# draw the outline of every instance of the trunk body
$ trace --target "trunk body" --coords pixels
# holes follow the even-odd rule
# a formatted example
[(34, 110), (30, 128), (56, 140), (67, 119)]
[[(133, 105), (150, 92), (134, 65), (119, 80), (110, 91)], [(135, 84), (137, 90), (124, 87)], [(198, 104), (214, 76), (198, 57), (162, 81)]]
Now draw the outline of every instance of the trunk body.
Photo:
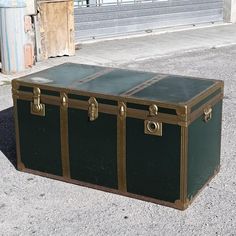
[(64, 64), (59, 66), (18, 79), (12, 81), (16, 125), (18, 169), (24, 171), (77, 184), (157, 203), (179, 209), (185, 209), (201, 189), (219, 171), (220, 158), (221, 119), (222, 111), (223, 83), (220, 81), (124, 70), (73, 64)]

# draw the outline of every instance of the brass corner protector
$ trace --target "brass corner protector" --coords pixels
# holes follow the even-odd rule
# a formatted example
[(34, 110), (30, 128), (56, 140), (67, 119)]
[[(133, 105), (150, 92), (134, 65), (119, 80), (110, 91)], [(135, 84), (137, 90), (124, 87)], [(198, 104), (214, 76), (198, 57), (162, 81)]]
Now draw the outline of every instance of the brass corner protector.
[(219, 81), (222, 92), (224, 89), (224, 81), (221, 80)]
[(215, 168), (214, 172), (214, 176), (219, 173), (220, 169), (221, 166), (219, 165)]
[(13, 88), (12, 89), (12, 98), (15, 99), (19, 99), (19, 95), (20, 95), (18, 90)]
[(176, 208), (180, 210), (184, 210), (187, 209), (190, 204), (191, 203), (189, 199), (188, 198), (183, 202), (180, 200), (176, 200), (174, 204), (175, 204)]
[(182, 126), (187, 127), (188, 125), (188, 121), (190, 112), (190, 108), (186, 105), (183, 106), (178, 108), (177, 107), (176, 111), (178, 118), (179, 122), (177, 123)]
[(13, 79), (11, 83), (12, 84), (12, 88), (15, 89), (19, 89), (19, 85), (20, 86), (18, 81), (14, 79)]
[(25, 165), (20, 161), (18, 162), (17, 163), (17, 170), (21, 171), (25, 169)]
[(19, 90), (19, 85), (18, 81), (14, 80), (12, 80), (12, 91), (11, 89), (12, 93), (12, 98), (14, 99), (15, 98), (19, 98), (19, 93), (18, 88)]
[(186, 105), (183, 106), (176, 109), (176, 112), (178, 116), (181, 121), (187, 121), (188, 115), (190, 112), (190, 110), (188, 106)]

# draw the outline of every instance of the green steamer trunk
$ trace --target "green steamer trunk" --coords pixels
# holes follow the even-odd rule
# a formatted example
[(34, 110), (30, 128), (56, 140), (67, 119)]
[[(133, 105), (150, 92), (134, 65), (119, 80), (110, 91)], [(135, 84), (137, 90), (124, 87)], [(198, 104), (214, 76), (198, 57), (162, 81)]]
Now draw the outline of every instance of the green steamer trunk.
[(125, 70), (67, 63), (12, 81), (15, 118), (17, 149), (17, 166), (19, 170), (80, 185), (94, 188), (164, 205), (183, 210), (187, 208), (199, 192), (215, 175), (219, 171), (220, 161), (221, 127), (223, 85), (222, 81)]

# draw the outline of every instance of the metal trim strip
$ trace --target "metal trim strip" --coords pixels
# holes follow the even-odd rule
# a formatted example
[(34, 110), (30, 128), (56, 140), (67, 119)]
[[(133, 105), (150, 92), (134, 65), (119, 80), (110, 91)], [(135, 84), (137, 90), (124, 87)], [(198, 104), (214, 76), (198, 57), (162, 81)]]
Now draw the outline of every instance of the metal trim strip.
[[(177, 115), (166, 114), (162, 113), (158, 113), (158, 116), (150, 119), (154, 121), (157, 120), (161, 122), (173, 124), (179, 124), (179, 120)], [(137, 109), (128, 108), (127, 111), (127, 116), (144, 120), (147, 119), (149, 113), (150, 112)], [(81, 101), (73, 99), (68, 99), (68, 107), (72, 108), (76, 108), (86, 110), (88, 109), (88, 105), (87, 101)], [(117, 115), (117, 106), (110, 105), (104, 104), (99, 104), (99, 112), (101, 112), (109, 114)], [(59, 97), (55, 97), (46, 95), (42, 95), (41, 98), (41, 102), (46, 104), (59, 105), (60, 105), (60, 101)], [(22, 99), (30, 101), (32, 100), (32, 93), (24, 92), (22, 92), (17, 95), (20, 99)]]
[(188, 150), (188, 127), (181, 127), (181, 149), (180, 172), (180, 201), (183, 205), (184, 207), (187, 202), (187, 168)]
[(199, 108), (204, 104), (205, 104), (210, 100), (219, 94), (223, 93), (222, 92), (222, 88), (217, 89), (215, 92), (212, 93), (204, 99), (203, 99), (193, 106), (191, 108), (191, 113), (192, 113)]
[(185, 104), (190, 108), (188, 109), (190, 109), (199, 102), (204, 99), (208, 96), (213, 93), (220, 88), (224, 89), (223, 88), (224, 84), (222, 81), (216, 81), (216, 83), (215, 83), (211, 86), (206, 89), (199, 94), (194, 97)]
[(113, 71), (115, 69), (111, 68), (105, 68), (104, 70), (100, 71), (88, 76), (84, 79), (82, 80), (76, 81), (73, 83), (71, 84), (74, 85), (79, 84), (83, 84), (91, 81), (98, 78), (99, 77)]
[(209, 183), (219, 172), (220, 168), (220, 166), (217, 167), (214, 173), (208, 180), (205, 184), (198, 192), (190, 201), (187, 198), (185, 204), (184, 204), (179, 200), (177, 200), (173, 203), (153, 198), (135, 194), (127, 192), (122, 192), (118, 190), (105, 187), (88, 183), (72, 179), (68, 179), (63, 177), (64, 176), (58, 176), (34, 170), (28, 169), (23, 166), (20, 171), (31, 174), (39, 175), (39, 176), (57, 180), (60, 181), (77, 185), (84, 187), (92, 188), (93, 189), (115, 194), (140, 200), (150, 202), (168, 207), (174, 208), (178, 210), (184, 210), (188, 208), (188, 207)]
[[(219, 88), (223, 89), (224, 85), (223, 81), (217, 80), (198, 78), (199, 79), (206, 80), (210, 80), (215, 82), (209, 89), (209, 87), (196, 96), (186, 103), (179, 103), (163, 102), (159, 102), (155, 100), (149, 100), (141, 99), (133, 97), (127, 97), (124, 95), (112, 95), (95, 93), (91, 92), (72, 89), (68, 89), (57, 87), (53, 87), (48, 85), (42, 84), (34, 84), (29, 82), (23, 81), (18, 80), (20, 79), (13, 79), (15, 80), (12, 80), (17, 82), (21, 85), (31, 87), (38, 87), (41, 89), (51, 90), (54, 91), (70, 93), (78, 95), (107, 99), (118, 101), (122, 98), (125, 99), (126, 102), (133, 103), (141, 104), (145, 105), (149, 105), (154, 102), (159, 107), (174, 109), (182, 108), (187, 105), (190, 108), (203, 99)], [(195, 79), (197, 78), (193, 78), (189, 77), (189, 79)], [(162, 75), (165, 76), (167, 75)]]
[(179, 122), (178, 116), (174, 115), (160, 113), (159, 112), (157, 116), (151, 117), (149, 115), (149, 111), (143, 111), (141, 110), (128, 108), (127, 111), (127, 117), (135, 118), (145, 120), (147, 119), (153, 121), (157, 121), (170, 124), (178, 124)]
[(92, 189), (104, 191), (110, 193), (117, 194), (123, 196), (129, 197), (140, 200), (150, 202), (161, 205), (173, 208), (180, 210), (184, 210), (183, 206), (182, 205), (178, 203), (178, 200), (174, 203), (161, 200), (153, 198), (135, 194), (127, 192), (123, 192), (119, 190), (109, 188), (84, 182), (72, 179), (68, 179), (61, 176), (57, 176), (55, 175), (42, 172), (25, 168), (21, 171), (26, 173), (38, 175), (44, 177), (61, 181), (77, 185), (84, 187), (92, 188)]
[[(173, 124), (177, 124), (181, 126), (187, 126), (191, 124), (198, 115), (200, 115), (201, 109), (207, 105), (213, 102), (215, 98), (218, 99), (223, 99), (223, 92), (219, 95), (210, 100), (205, 104), (190, 114), (190, 106), (185, 109), (186, 105), (175, 108), (178, 115), (174, 115), (162, 113), (158, 113), (158, 117), (152, 120), (157, 120), (161, 122)], [(148, 115), (148, 111), (138, 110), (140, 109), (127, 108), (127, 116), (140, 119), (146, 119)], [(87, 110), (88, 106), (87, 101), (82, 101), (74, 99), (68, 99), (68, 106), (72, 108), (77, 108)], [(117, 106), (104, 104), (99, 104), (99, 112), (103, 112), (108, 114), (112, 114), (117, 115)], [(55, 105), (60, 105), (59, 97), (56, 97), (48, 95), (41, 95), (41, 102), (43, 103)], [(33, 93), (27, 92), (21, 92), (16, 89), (13, 93), (13, 97), (30, 101), (32, 100)], [(222, 82), (219, 86), (213, 87), (212, 90), (202, 95), (202, 98), (198, 101), (194, 101), (197, 103), (208, 96), (216, 91), (221, 88)], [(130, 99), (119, 97), (121, 98), (117, 98), (118, 103), (120, 101), (126, 102), (130, 100)], [(153, 103), (150, 101), (145, 101), (145, 105), (149, 105)], [(138, 99), (139, 104), (143, 104)], [(161, 106), (166, 108), (171, 106)], [(182, 116), (186, 116), (183, 121)], [(158, 101), (154, 103), (158, 105)]]
[(76, 90), (72, 89), (68, 89), (56, 87), (54, 87), (42, 84), (35, 84), (23, 81), (18, 81), (20, 80), (14, 79), (17, 81), (22, 85), (32, 87), (37, 87), (41, 89), (51, 90), (53, 91), (64, 92), (68, 94), (72, 94), (85, 96), (92, 97), (107, 99), (118, 101), (122, 100), (123, 98), (125, 102), (141, 104), (145, 105), (149, 105), (153, 103), (154, 103), (159, 107), (174, 109), (180, 108), (183, 107), (183, 104), (179, 104), (167, 102), (159, 102), (155, 100), (145, 100), (137, 98), (131, 97), (133, 98), (120, 95), (112, 95), (106, 94), (94, 93), (86, 91)]
[(196, 120), (199, 116), (203, 115), (204, 111), (204, 107), (205, 108), (210, 105), (210, 106), (214, 107), (213, 106), (223, 99), (223, 94), (221, 93), (219, 94), (210, 100), (199, 108), (193, 112), (191, 114), (189, 118), (188, 125), (189, 125)]
[(70, 168), (69, 153), (69, 149), (68, 130), (68, 98), (66, 94), (65, 93), (61, 93), (60, 97), (61, 97), (60, 116), (60, 129), (61, 135), (60, 133), (61, 143), (61, 155), (62, 169), (63, 177), (68, 178), (70, 178)]
[[(124, 102), (119, 102), (118, 106), (118, 110), (119, 112), (117, 116), (117, 163), (118, 183), (118, 190), (123, 192), (127, 192), (126, 167), (126, 104), (122, 103)], [(120, 112), (121, 107), (125, 108), (124, 109), (124, 113), (122, 115)]]
[(150, 79), (146, 81), (145, 81), (142, 83), (127, 91), (121, 94), (121, 96), (130, 96), (148, 87), (162, 79), (166, 77), (166, 75), (159, 74), (161, 75), (157, 75)]
[(20, 140), (19, 127), (18, 115), (17, 98), (15, 97), (13, 97), (13, 111), (14, 115), (15, 127), (16, 145), (17, 161), (17, 168), (18, 170), (22, 170), (24, 168), (24, 164), (23, 166), (21, 159)]

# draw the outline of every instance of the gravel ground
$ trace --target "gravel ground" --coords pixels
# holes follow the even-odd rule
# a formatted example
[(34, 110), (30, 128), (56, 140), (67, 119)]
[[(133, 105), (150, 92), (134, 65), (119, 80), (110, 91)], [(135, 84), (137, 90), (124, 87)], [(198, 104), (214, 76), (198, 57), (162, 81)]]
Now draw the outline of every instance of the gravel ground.
[(15, 148), (10, 89), (9, 85), (0, 85), (0, 212), (0, 235), (74, 235), (164, 235), (171, 236), (208, 235), (236, 235), (236, 144), (236, 121), (235, 117), (236, 111), (236, 46), (216, 48), (185, 53), (179, 53), (155, 59), (135, 61), (119, 66), (125, 68), (176, 74), (195, 76), (225, 80), (225, 97), (224, 102), (221, 165), (221, 171), (188, 209), (184, 212), (146, 202), (141, 201), (65, 183), (19, 172), (15, 168)]

